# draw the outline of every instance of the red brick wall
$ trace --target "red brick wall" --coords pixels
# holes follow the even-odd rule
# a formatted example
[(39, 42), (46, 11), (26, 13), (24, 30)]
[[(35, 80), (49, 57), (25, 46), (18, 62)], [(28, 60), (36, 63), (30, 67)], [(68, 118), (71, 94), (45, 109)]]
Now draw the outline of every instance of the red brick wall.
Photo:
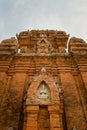
[[(52, 77), (56, 83), (57, 82), (61, 88), (63, 92), (63, 96), (64, 108), (66, 120), (64, 127), (66, 127), (64, 129), (70, 130), (74, 125), (79, 130), (86, 130), (87, 128), (87, 49), (87, 45), (83, 40), (75, 38), (71, 38), (69, 42), (69, 51), (68, 55), (65, 51), (66, 46), (68, 38), (68, 36), (65, 32), (47, 31), (42, 31), (44, 30), (40, 31), (21, 32), (17, 37), (18, 42), (17, 43), (11, 40), (3, 41), (0, 45), (0, 103), (0, 130), (8, 130), (9, 127), (13, 127), (17, 130), (22, 130), (23, 116), (23, 106), (26, 99), (26, 94), (29, 87), (32, 82), (34, 77), (39, 75), (41, 71), (42, 66), (45, 66), (47, 74), (52, 76)], [(41, 40), (45, 40), (46, 38), (45, 43), (47, 39), (47, 44), (51, 44), (52, 45), (48, 50), (48, 52), (44, 52), (44, 54), (40, 53), (37, 52), (36, 43)], [(21, 48), (25, 47), (25, 51), (18, 54), (17, 51), (19, 47)], [(43, 38), (39, 35), (43, 33)]]

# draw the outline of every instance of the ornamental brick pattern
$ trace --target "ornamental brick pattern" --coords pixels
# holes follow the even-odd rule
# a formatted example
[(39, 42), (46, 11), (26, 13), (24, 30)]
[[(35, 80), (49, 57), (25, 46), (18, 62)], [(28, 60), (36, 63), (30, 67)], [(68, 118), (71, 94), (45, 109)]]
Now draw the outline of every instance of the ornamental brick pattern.
[(83, 39), (72, 37), (71, 39), (64, 31), (46, 30), (30, 30), (22, 32), (16, 34), (16, 38), (12, 37), (13, 38), (3, 40), (0, 45), (0, 130), (87, 130), (87, 43)]

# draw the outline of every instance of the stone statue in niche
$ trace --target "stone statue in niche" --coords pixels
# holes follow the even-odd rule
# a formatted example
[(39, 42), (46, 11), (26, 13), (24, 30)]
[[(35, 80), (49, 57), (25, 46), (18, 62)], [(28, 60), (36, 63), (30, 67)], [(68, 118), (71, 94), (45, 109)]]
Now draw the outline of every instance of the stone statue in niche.
[(48, 98), (49, 97), (46, 89), (45, 90), (45, 86), (46, 85), (42, 84), (42, 88), (38, 96), (40, 98)]
[(48, 88), (46, 84), (44, 82), (42, 83), (41, 83), (38, 89), (37, 94), (37, 98), (42, 99), (46, 99), (50, 98), (50, 93)]

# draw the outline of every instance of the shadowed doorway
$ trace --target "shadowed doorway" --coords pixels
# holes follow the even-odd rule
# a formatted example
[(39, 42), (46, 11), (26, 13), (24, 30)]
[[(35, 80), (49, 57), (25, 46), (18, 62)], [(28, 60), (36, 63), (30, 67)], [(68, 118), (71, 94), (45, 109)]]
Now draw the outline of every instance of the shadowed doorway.
[(48, 111), (48, 107), (46, 106), (39, 106), (38, 120), (38, 130), (50, 130), (50, 115)]

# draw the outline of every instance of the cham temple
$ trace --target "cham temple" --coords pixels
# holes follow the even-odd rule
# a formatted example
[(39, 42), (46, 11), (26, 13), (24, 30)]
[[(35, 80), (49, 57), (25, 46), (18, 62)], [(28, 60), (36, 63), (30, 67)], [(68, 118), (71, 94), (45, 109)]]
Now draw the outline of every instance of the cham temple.
[(83, 39), (74, 37), (70, 37), (67, 33), (63, 31), (51, 30), (30, 30), (21, 32), (14, 37), (1, 41), (0, 46), (0, 130), (87, 130), (87, 43)]

